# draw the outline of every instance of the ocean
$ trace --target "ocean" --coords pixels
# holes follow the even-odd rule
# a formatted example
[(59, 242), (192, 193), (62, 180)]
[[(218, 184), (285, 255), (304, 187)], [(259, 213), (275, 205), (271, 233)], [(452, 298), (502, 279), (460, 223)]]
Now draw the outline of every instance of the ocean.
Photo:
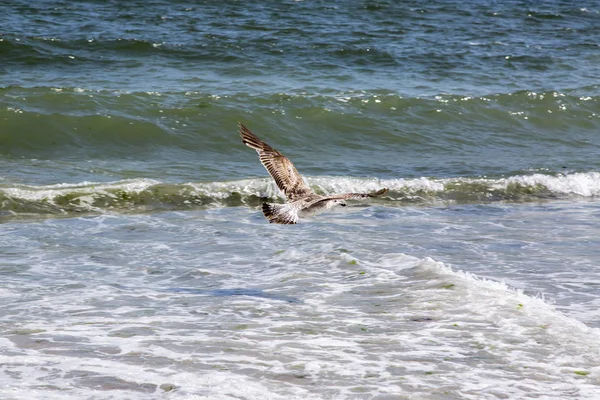
[[(377, 399), (599, 399), (600, 395), (600, 1), (387, 0), (309, 1), (127, 1), (6, 0), (0, 3), (0, 399)], [(240, 142), (238, 121), (290, 158), (313, 190), (321, 194), (390, 190), (380, 198), (358, 201), (288, 226), (267, 223), (260, 204), (285, 200), (253, 151)]]

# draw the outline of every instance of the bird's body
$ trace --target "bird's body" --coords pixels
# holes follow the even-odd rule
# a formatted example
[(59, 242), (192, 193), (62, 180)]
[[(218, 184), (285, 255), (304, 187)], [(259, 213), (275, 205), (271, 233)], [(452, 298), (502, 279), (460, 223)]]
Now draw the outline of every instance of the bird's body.
[(375, 197), (386, 193), (388, 189), (383, 189), (374, 193), (351, 193), (329, 196), (324, 196), (314, 193), (304, 181), (290, 160), (282, 154), (261, 140), (240, 122), (239, 126), (242, 142), (257, 151), (260, 161), (275, 181), (278, 187), (284, 194), (289, 202), (283, 204), (263, 203), (262, 208), (264, 216), (272, 223), (287, 224), (296, 224), (300, 218), (318, 213), (329, 209), (337, 205), (345, 206), (345, 199)]

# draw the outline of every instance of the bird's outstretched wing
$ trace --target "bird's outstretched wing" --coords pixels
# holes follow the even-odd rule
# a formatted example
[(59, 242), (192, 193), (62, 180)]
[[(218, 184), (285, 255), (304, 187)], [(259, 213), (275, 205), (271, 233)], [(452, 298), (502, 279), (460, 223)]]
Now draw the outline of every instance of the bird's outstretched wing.
[(386, 188), (383, 189), (369, 193), (348, 193), (339, 195), (331, 196), (330, 198), (334, 199), (338, 199), (367, 198), (372, 198), (381, 196), (385, 194), (390, 190)]
[(289, 201), (293, 201), (312, 193), (313, 192), (306, 184), (290, 160), (266, 143), (261, 140), (247, 128), (243, 124), (239, 123), (240, 134), (243, 143), (257, 151), (260, 161), (275, 181), (278, 187), (285, 195)]
[(385, 188), (378, 191), (369, 193), (349, 193), (337, 195), (334, 195), (322, 197), (314, 201), (309, 204), (310, 207), (333, 200), (361, 199), (364, 198), (372, 198), (380, 196), (390, 191), (386, 188)]

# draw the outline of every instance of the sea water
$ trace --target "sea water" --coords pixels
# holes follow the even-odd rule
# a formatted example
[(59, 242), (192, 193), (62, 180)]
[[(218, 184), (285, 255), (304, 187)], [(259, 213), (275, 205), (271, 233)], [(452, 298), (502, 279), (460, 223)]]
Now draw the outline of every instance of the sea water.
[[(600, 4), (596, 2), (391, 1), (93, 2), (9, 0), (0, 4), (0, 398), (11, 399), (433, 399), (600, 398), (600, 138)], [(242, 144), (236, 129), (238, 120), (292, 160), (316, 193), (367, 192), (389, 187), (386, 196), (332, 210), (289, 227), (269, 224), (260, 211), (260, 203), (285, 201), (253, 151)]]

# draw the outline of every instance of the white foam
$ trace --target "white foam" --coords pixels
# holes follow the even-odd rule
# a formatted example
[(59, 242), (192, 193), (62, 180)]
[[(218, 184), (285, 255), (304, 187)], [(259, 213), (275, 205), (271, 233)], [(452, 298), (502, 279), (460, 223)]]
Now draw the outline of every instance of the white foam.
[[(508, 190), (514, 185), (535, 188), (544, 187), (551, 193), (558, 195), (573, 195), (585, 197), (600, 196), (600, 172), (587, 172), (554, 176), (541, 174), (524, 175), (505, 178), (455, 178), (433, 179), (428, 178), (402, 179), (388, 179), (322, 176), (306, 178), (308, 184), (318, 192), (326, 194), (345, 193), (349, 192), (362, 193), (376, 191), (382, 188), (387, 188), (391, 190), (384, 198), (399, 196), (409, 198), (426, 195), (430, 197), (442, 196), (447, 191), (455, 191), (464, 184), (467, 196), (471, 185), (481, 186), (473, 189), (484, 193), (496, 190)], [(159, 180), (141, 178), (110, 182), (84, 182), (73, 184), (64, 183), (52, 185), (40, 186), (22, 185), (0, 188), (1, 192), (11, 197), (33, 201), (47, 200), (51, 203), (58, 196), (82, 194), (77, 198), (81, 202), (90, 205), (94, 200), (94, 194), (100, 194), (115, 197), (110, 191), (122, 190), (128, 193), (139, 193), (152, 186), (162, 184)], [(180, 185), (182, 192), (191, 187), (191, 195), (203, 195), (218, 199), (226, 199), (234, 192), (244, 196), (270, 197), (284, 197), (270, 177), (221, 182), (189, 183)]]
[(62, 183), (58, 184), (41, 186), (21, 185), (17, 187), (0, 188), (0, 191), (11, 197), (34, 201), (38, 201), (46, 199), (51, 200), (58, 196), (74, 193), (79, 193), (83, 194), (93, 192), (106, 193), (107, 190), (122, 190), (128, 192), (138, 193), (141, 192), (149, 187), (160, 183), (160, 181), (140, 178), (142, 179), (134, 179), (111, 182), (90, 182), (86, 181), (74, 184)]
[(369, 179), (363, 178), (341, 177), (308, 177), (309, 184), (316, 187), (327, 194), (334, 193), (342, 193), (351, 192), (362, 193), (376, 191), (385, 188), (392, 190), (411, 192), (421, 191), (436, 192), (440, 192), (444, 190), (444, 182), (440, 180), (434, 180), (425, 178), (409, 179), (381, 179), (373, 178)]
[(404, 179), (388, 179), (340, 177), (308, 177), (308, 183), (326, 193), (363, 192), (375, 191), (384, 187), (394, 191), (404, 192), (409, 194), (418, 192), (439, 193), (446, 191), (449, 185), (464, 184), (478, 184), (493, 190), (506, 190), (512, 185), (517, 184), (533, 188), (543, 186), (553, 194), (574, 195), (588, 197), (600, 196), (600, 172), (583, 172), (555, 176), (542, 174), (522, 175), (505, 178), (455, 178), (433, 179), (426, 178)]
[(589, 172), (585, 173), (573, 173), (564, 175), (552, 176), (539, 174), (535, 174), (527, 176), (517, 176), (501, 180), (493, 186), (499, 186), (504, 188), (511, 184), (515, 183), (528, 186), (542, 185), (554, 193), (559, 194), (572, 194), (587, 197), (592, 197), (600, 195), (600, 173), (596, 172)]
[[(149, 399), (160, 398), (183, 399), (280, 399), (382, 397), (491, 398), (495, 396), (565, 398), (567, 393), (586, 400), (598, 395), (597, 376), (600, 371), (598, 332), (556, 311), (551, 304), (498, 282), (483, 279), (444, 264), (399, 253), (382, 254), (345, 234), (344, 227), (310, 224), (286, 231), (274, 226), (203, 224), (196, 212), (188, 219), (168, 214), (107, 216), (27, 224), (27, 229), (35, 228), (18, 247), (30, 268), (10, 290), (19, 292), (19, 299), (11, 303), (13, 329), (30, 332), (9, 334), (1, 342), (0, 397), (21, 398), (80, 398)], [(213, 288), (225, 292), (231, 288), (257, 289), (258, 295), (211, 294)], [(62, 247), (36, 246), (41, 235), (45, 244), (60, 238)], [(158, 388), (152, 393), (136, 391), (136, 385), (154, 385)], [(189, 293), (163, 290), (170, 287), (199, 288)], [(81, 284), (79, 288), (64, 288), (65, 280)], [(159, 387), (165, 383), (176, 387), (167, 394)], [(388, 242), (390, 248), (404, 246)], [(85, 251), (72, 253), (80, 245)]]
[(269, 178), (260, 178), (258, 179), (247, 179), (234, 181), (199, 183), (191, 183), (186, 184), (194, 189), (195, 193), (221, 199), (227, 198), (233, 191), (245, 196), (272, 197), (282, 196), (274, 181)]
[[(424, 324), (417, 334), (422, 340), (422, 347), (412, 334), (398, 333), (404, 340), (411, 341), (417, 360), (429, 354), (435, 358), (449, 360), (456, 364), (446, 372), (443, 362), (432, 369), (434, 374), (443, 374), (445, 382), (460, 382), (460, 398), (477, 399), (501, 393), (514, 397), (521, 397), (529, 393), (542, 393), (553, 390), (549, 398), (563, 398), (568, 393), (577, 394), (579, 398), (594, 399), (600, 396), (600, 387), (596, 385), (597, 378), (589, 378), (600, 371), (600, 330), (592, 328), (559, 312), (541, 297), (533, 297), (503, 283), (480, 278), (428, 258), (418, 261), (414, 267), (407, 270), (407, 257), (402, 254), (390, 254), (382, 257), (382, 265), (417, 280), (411, 284), (411, 293), (417, 301), (406, 304), (407, 310), (421, 317), (432, 317), (432, 322)], [(514, 378), (529, 384), (516, 388)], [(424, 369), (423, 363), (414, 363), (415, 371)], [(485, 364), (498, 365), (501, 369), (487, 368)], [(487, 371), (472, 373), (482, 367)], [(414, 384), (423, 383), (419, 378)], [(554, 386), (551, 382), (563, 382)], [(460, 365), (468, 368), (463, 370)]]

